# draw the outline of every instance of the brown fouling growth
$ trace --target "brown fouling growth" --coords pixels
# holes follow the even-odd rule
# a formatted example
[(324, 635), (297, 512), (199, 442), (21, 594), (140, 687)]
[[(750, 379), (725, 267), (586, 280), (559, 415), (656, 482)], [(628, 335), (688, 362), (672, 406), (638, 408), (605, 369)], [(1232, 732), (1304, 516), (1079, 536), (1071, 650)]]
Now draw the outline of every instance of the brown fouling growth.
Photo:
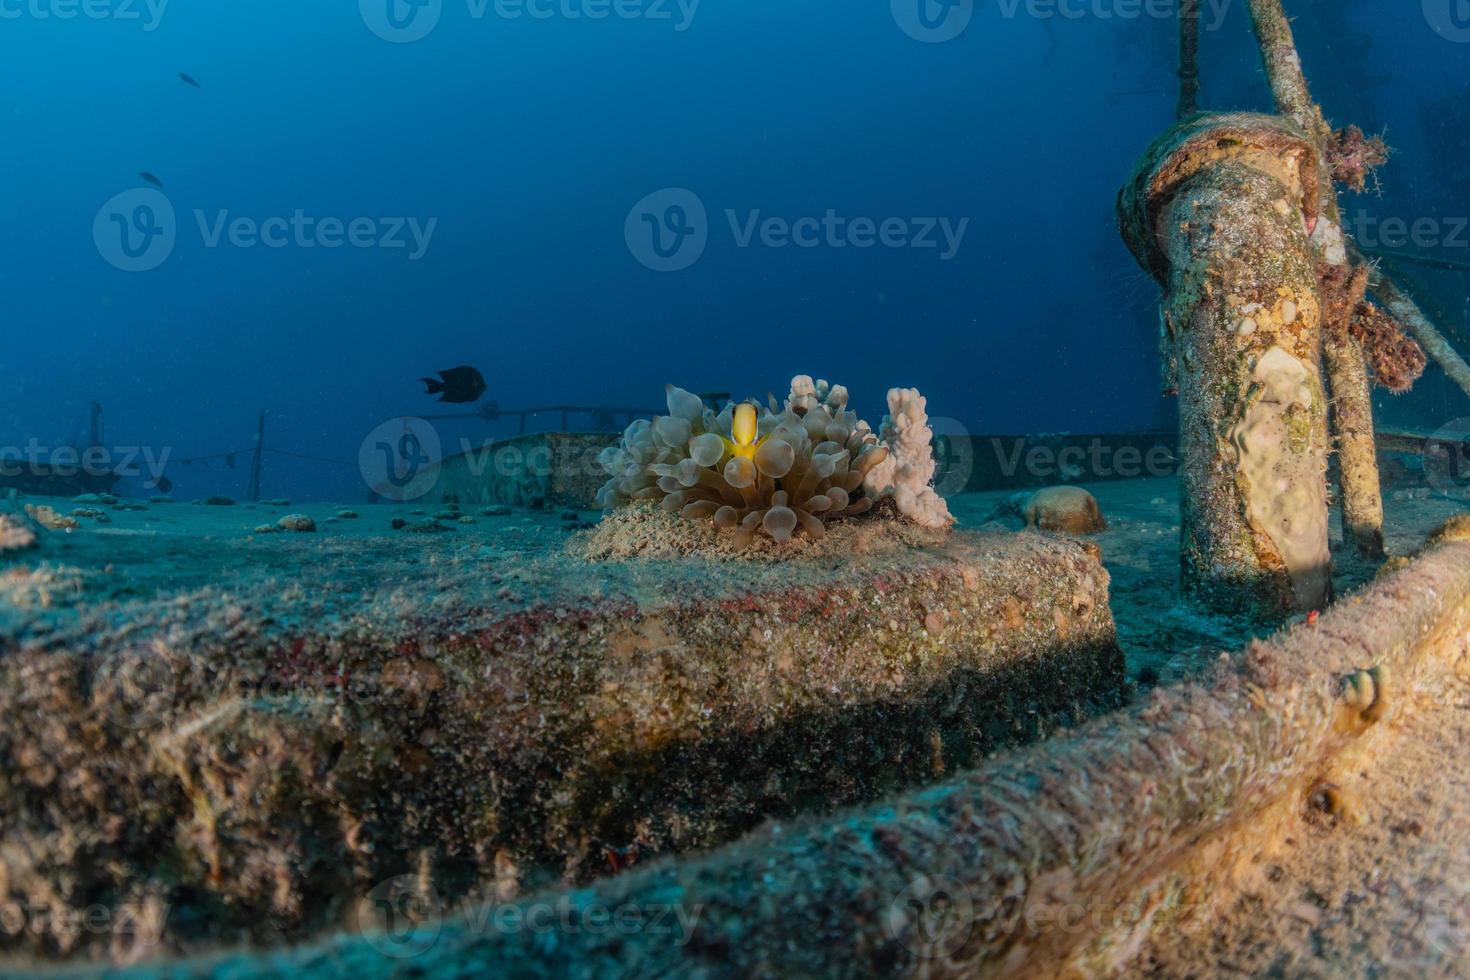
[(1324, 331), (1336, 337), (1345, 333), (1361, 345), (1375, 382), (1380, 386), (1397, 394), (1407, 392), (1423, 373), (1428, 360), (1421, 346), (1408, 334), (1401, 323), (1366, 298), (1371, 268), (1365, 264), (1351, 267), (1322, 263), (1318, 269), (1323, 299)]

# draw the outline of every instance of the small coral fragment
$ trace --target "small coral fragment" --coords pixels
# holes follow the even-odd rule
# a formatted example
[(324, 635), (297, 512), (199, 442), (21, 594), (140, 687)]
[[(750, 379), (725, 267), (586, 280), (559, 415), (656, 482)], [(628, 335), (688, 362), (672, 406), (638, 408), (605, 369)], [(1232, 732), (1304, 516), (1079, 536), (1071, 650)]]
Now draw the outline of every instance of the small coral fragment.
[(915, 389), (894, 388), (888, 392), (889, 415), (882, 425), (882, 442), (890, 451), (885, 458), (871, 465), (862, 482), (870, 492), (886, 490), (891, 493), (901, 513), (920, 525), (935, 528), (946, 528), (955, 522), (946, 504), (932, 486), (936, 468), (933, 452), (933, 433), (928, 421), (925, 398)]
[(34, 547), (38, 540), (36, 533), (29, 523), (12, 514), (0, 514), (0, 555), (21, 551)]

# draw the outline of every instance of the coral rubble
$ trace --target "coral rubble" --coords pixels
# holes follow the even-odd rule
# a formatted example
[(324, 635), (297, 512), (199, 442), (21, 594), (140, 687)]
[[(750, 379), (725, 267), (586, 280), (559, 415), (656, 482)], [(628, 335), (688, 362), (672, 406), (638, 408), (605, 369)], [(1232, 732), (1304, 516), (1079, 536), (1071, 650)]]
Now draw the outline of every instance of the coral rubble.
[(12, 514), (0, 514), (0, 556), (10, 552), (16, 552), (28, 549), (36, 545), (38, 539), (34, 530), (27, 522)]
[(830, 522), (869, 513), (880, 498), (891, 496), (901, 514), (924, 527), (944, 528), (953, 522), (946, 507), (930, 485), (935, 467), (924, 399), (913, 389), (895, 389), (887, 395), (891, 414), (884, 422), (882, 439), (848, 407), (847, 389), (802, 375), (793, 379), (785, 404), (730, 403), (717, 414), (696, 395), (671, 385), (666, 390), (669, 414), (630, 424), (619, 445), (602, 451), (598, 462), (611, 478), (598, 493), (598, 503), (607, 508), (640, 501), (656, 502), (660, 508), (693, 520), (711, 520), (717, 529), (732, 531), (736, 547), (750, 546), (758, 532), (782, 544), (798, 533), (821, 540)]

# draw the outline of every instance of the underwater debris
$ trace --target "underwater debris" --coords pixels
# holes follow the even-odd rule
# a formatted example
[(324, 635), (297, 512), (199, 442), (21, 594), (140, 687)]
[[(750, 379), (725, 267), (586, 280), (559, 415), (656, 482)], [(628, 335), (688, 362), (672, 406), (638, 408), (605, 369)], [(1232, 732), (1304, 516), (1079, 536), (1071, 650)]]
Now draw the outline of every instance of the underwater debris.
[(1333, 180), (1360, 194), (1367, 189), (1368, 180), (1375, 170), (1387, 162), (1390, 151), (1385, 141), (1380, 137), (1367, 137), (1358, 126), (1354, 125), (1334, 132), (1325, 148), (1326, 161), (1330, 169)]
[(314, 520), (309, 516), (302, 514), (292, 514), (281, 517), (277, 522), (277, 526), (284, 530), (299, 533), (311, 533), (317, 530)]
[(25, 510), (26, 514), (39, 525), (50, 530), (62, 530), (69, 531), (78, 529), (81, 525), (75, 518), (59, 514), (54, 508), (44, 505), (26, 505)]
[(1426, 544), (1426, 548), (1432, 546), (1449, 542), (1464, 541), (1470, 541), (1470, 514), (1456, 514), (1448, 519), (1430, 535)]
[(778, 410), (773, 397), (765, 409), (752, 403), (729, 404), (717, 415), (698, 396), (669, 384), (665, 392), (670, 415), (632, 422), (618, 446), (606, 448), (597, 461), (612, 478), (598, 492), (598, 503), (609, 509), (634, 501), (657, 502), (662, 509), (692, 520), (710, 520), (721, 530), (734, 530), (736, 544), (743, 547), (760, 531), (779, 543), (787, 541), (800, 529), (806, 536), (821, 539), (828, 521), (868, 513), (878, 496), (866, 487), (866, 476), (890, 454), (865, 422), (846, 409), (849, 394), (843, 386), (794, 377), (784, 409)]
[(206, 506), (234, 506), (236, 502), (232, 498), (222, 495), (214, 495), (205, 499), (202, 503)]
[(1330, 335), (1340, 335), (1344, 331), (1360, 345), (1376, 384), (1396, 394), (1409, 391), (1427, 366), (1427, 358), (1423, 349), (1407, 332), (1403, 324), (1366, 298), (1372, 269), (1365, 264), (1352, 267), (1321, 262), (1318, 273), (1323, 303), (1323, 328)]
[(1108, 526), (1098, 503), (1091, 493), (1079, 487), (1069, 486), (1055, 486), (1036, 491), (1027, 498), (1022, 513), (1028, 527), (1051, 531), (1060, 531), (1072, 534), (1090, 534), (1106, 530)]
[(16, 515), (0, 513), (0, 555), (26, 550), (36, 546), (39, 540), (35, 529), (26, 521)]
[[(1052, 486), (1035, 491), (1017, 493), (997, 503), (982, 524), (1008, 516), (1023, 521), (1027, 527), (1047, 531), (1057, 531), (1070, 534), (1090, 534), (1106, 530), (1108, 526), (1098, 503), (1091, 493), (1079, 487), (1069, 486)], [(1161, 497), (1155, 503), (1166, 503)]]

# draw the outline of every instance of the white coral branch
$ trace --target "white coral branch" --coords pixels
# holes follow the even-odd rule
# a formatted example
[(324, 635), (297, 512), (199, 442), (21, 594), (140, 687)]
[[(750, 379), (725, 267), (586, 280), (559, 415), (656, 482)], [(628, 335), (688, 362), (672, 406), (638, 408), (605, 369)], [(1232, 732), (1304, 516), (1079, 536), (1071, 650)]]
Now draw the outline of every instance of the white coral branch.
[(933, 455), (933, 433), (928, 422), (925, 398), (915, 389), (894, 388), (888, 392), (889, 416), (885, 418), (880, 435), (881, 444), (889, 449), (888, 457), (872, 468), (865, 477), (864, 486), (870, 494), (891, 493), (901, 513), (921, 526), (945, 529), (955, 522), (946, 504), (932, 486), (936, 465)]

